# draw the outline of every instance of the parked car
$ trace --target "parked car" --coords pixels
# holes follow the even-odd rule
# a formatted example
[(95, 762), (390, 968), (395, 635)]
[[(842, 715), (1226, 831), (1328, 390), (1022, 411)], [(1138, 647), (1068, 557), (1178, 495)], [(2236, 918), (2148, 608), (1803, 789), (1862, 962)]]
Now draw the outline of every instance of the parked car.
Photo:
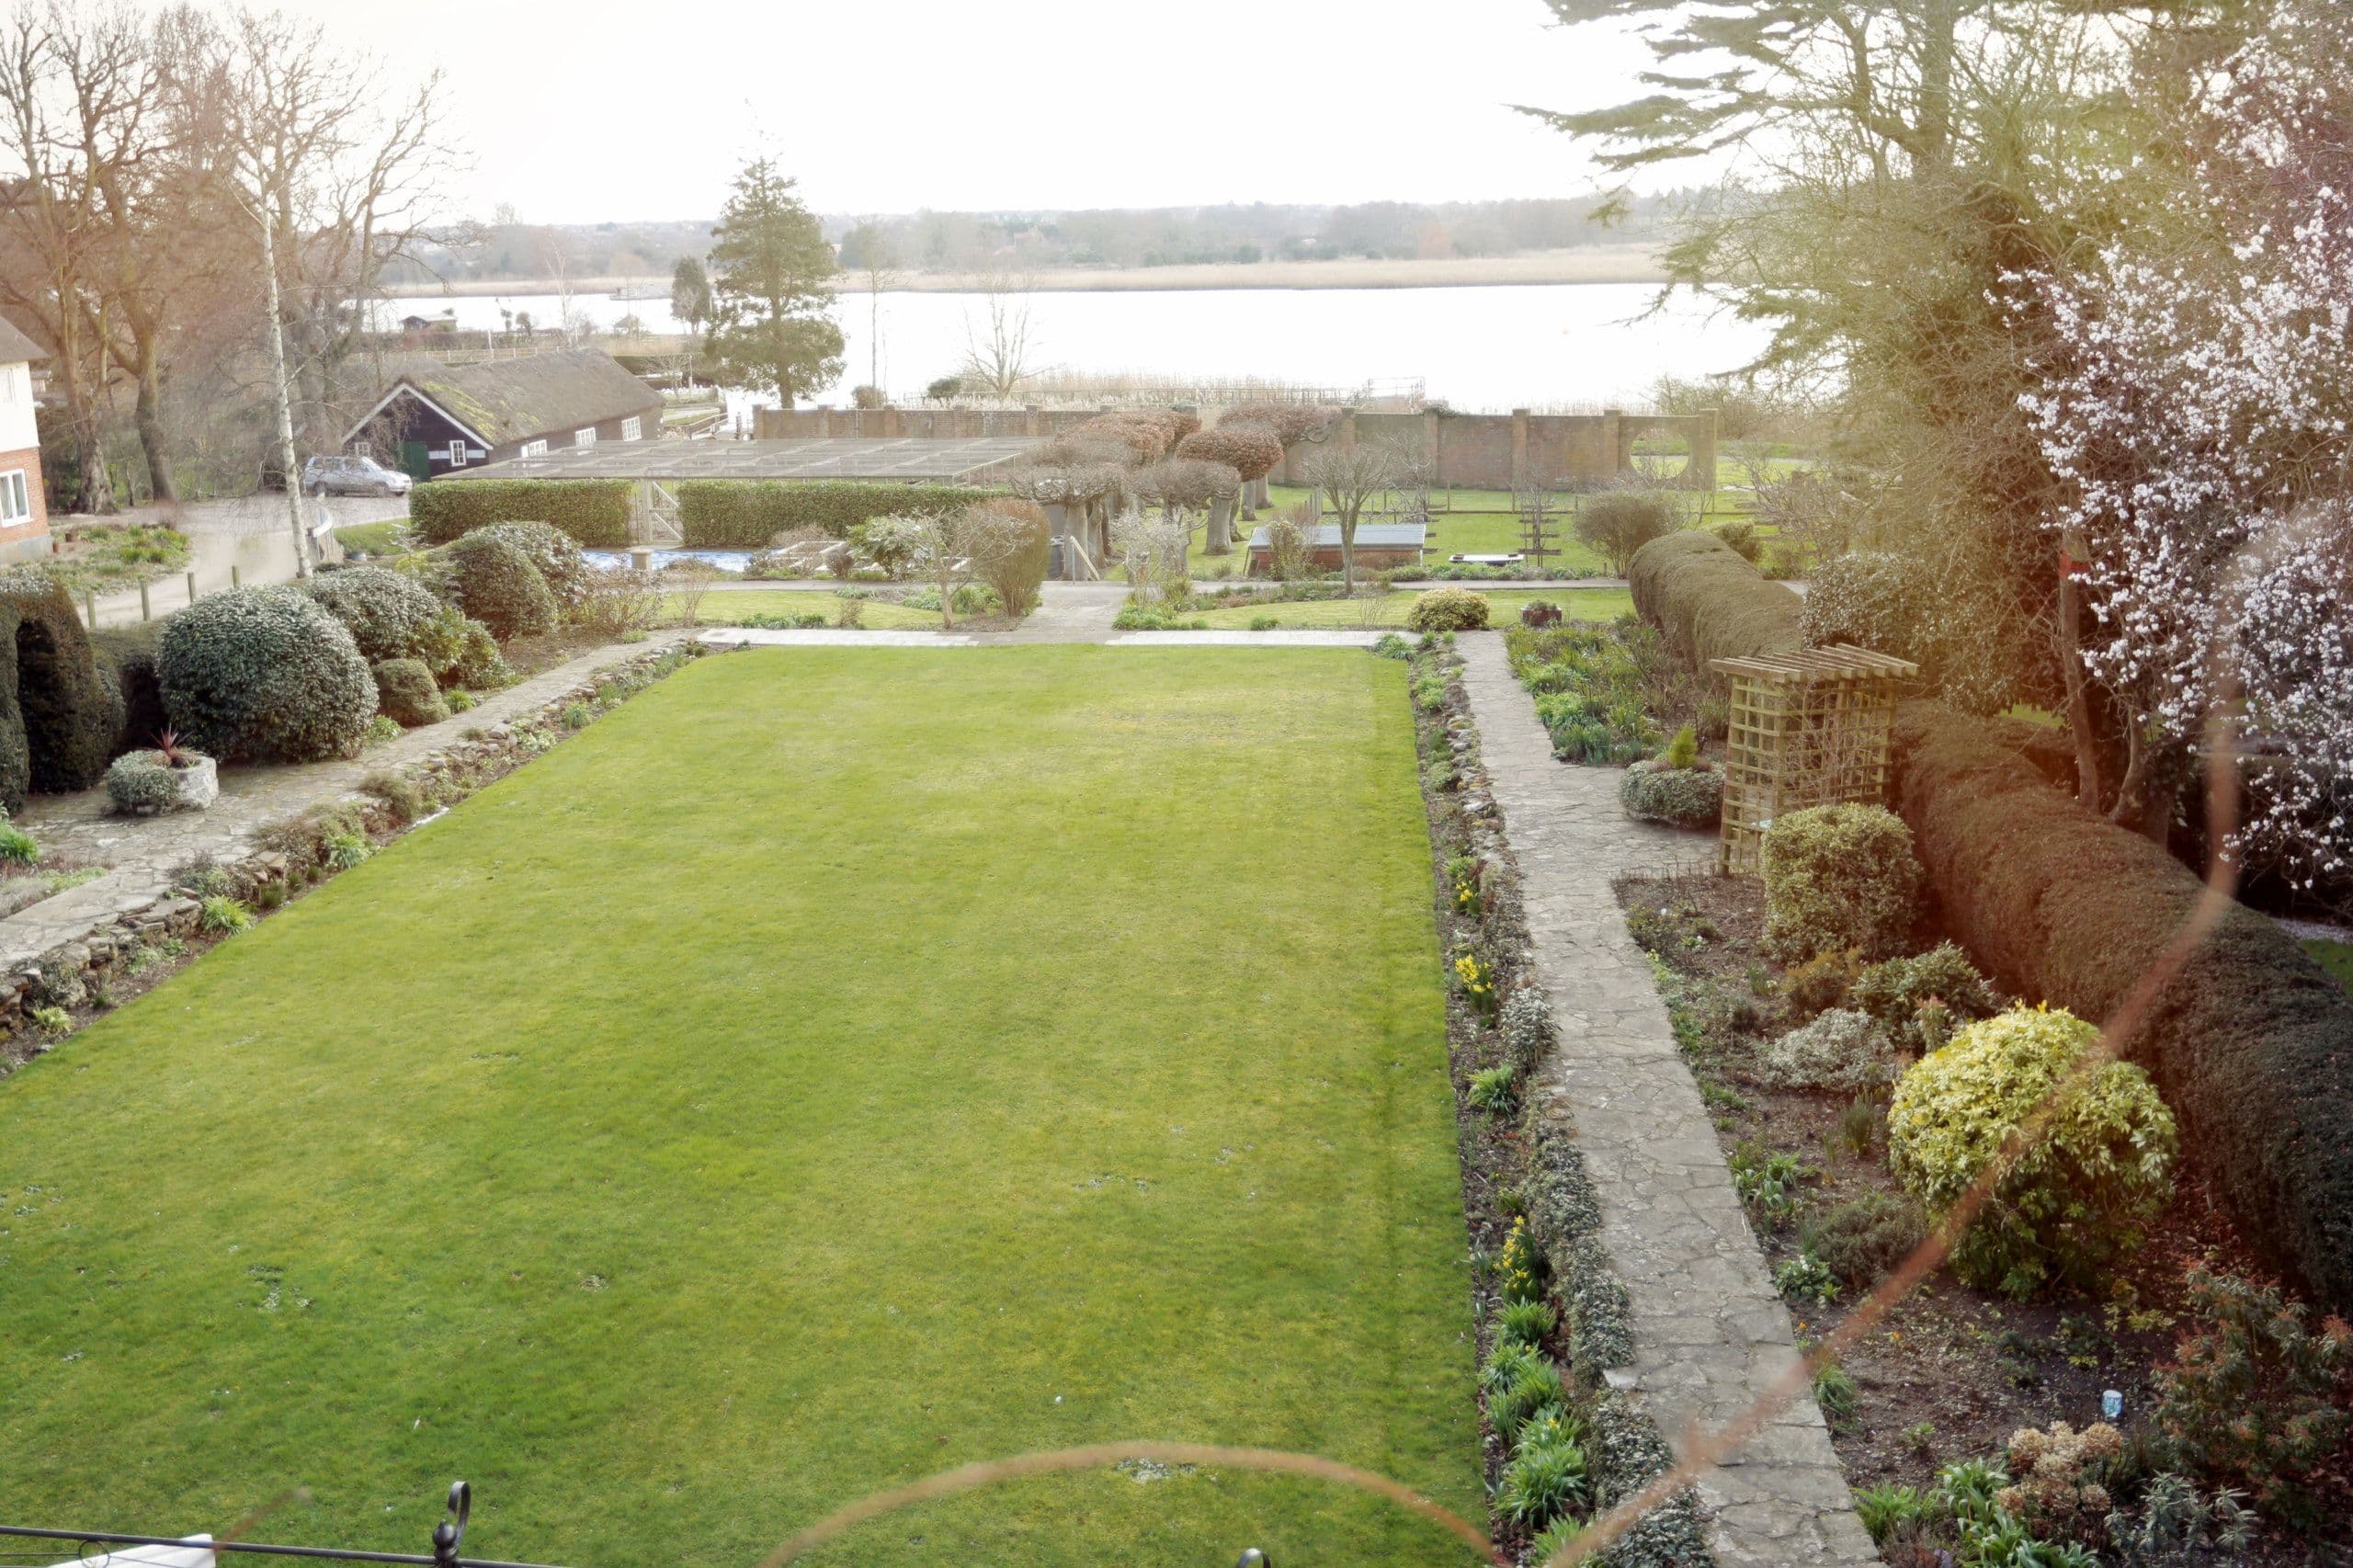
[(311, 495), (396, 495), (408, 494), (413, 485), (412, 476), (404, 472), (386, 468), (369, 458), (361, 456), (315, 456), (307, 460), (302, 471), (302, 490)]

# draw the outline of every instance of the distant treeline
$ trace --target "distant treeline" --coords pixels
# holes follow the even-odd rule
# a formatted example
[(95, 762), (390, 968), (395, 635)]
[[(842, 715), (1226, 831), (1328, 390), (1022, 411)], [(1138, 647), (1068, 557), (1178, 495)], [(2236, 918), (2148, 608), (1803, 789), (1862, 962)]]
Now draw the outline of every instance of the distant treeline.
[[(1501, 256), (1656, 239), (1673, 215), (1699, 199), (1699, 193), (1678, 191), (1627, 199), (1604, 224), (1601, 197), (1429, 204), (1387, 201), (1346, 205), (1247, 205), (1021, 213), (933, 211), (865, 219), (833, 215), (823, 222), (846, 269), (864, 270), (873, 259), (898, 270), (971, 272), (1079, 267), (1143, 267), (1281, 260), (1404, 259)], [(388, 270), (387, 282), (666, 275), (680, 256), (702, 256), (711, 228), (708, 220), (532, 226), (504, 213), (399, 265), (408, 275)]]

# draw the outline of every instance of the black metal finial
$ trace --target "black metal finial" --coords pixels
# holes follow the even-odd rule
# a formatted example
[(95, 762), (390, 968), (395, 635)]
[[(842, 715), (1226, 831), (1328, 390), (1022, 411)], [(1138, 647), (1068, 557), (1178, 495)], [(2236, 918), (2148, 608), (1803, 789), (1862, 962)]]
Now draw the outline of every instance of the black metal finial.
[(451, 1483), (446, 1506), (449, 1517), (436, 1526), (432, 1533), (433, 1561), (437, 1568), (456, 1568), (460, 1561), (459, 1554), (470, 1513), (471, 1491), (469, 1483), (461, 1480)]

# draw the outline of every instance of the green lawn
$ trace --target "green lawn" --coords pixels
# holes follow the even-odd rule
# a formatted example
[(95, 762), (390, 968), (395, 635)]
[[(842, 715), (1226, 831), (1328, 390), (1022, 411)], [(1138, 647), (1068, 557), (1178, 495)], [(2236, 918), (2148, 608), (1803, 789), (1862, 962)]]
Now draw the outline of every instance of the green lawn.
[(414, 547), (407, 522), (404, 517), (387, 521), (338, 527), (334, 531), (337, 541), (346, 551), (363, 551), (373, 556), (393, 554)]
[(2353, 944), (2324, 939), (2313, 939), (2304, 942), (2305, 948), (2328, 973), (2349, 990), (2353, 990)]
[[(761, 651), (702, 661), (0, 1083), (0, 1520), (153, 1531), (218, 1530), (267, 1508), (255, 1538), (418, 1551), (452, 1476), (477, 1486), (470, 1553), (585, 1563), (753, 1563), (790, 1530), (871, 1491), (979, 1459), (1133, 1436), (1310, 1449), (1382, 1471), (1475, 1517), (1482, 1513), (1456, 1140), (1404, 665), (1348, 651), (1079, 648)], [(1106, 1470), (1013, 1484), (888, 1517), (808, 1560), (829, 1563), (1216, 1564), (1257, 1543), (1279, 1564), (1468, 1562), (1436, 1529), (1351, 1492), (1222, 1469), (1143, 1482)]]
[[(831, 625), (845, 602), (830, 590), (808, 589), (801, 590), (751, 590), (707, 593), (699, 603), (699, 623), (719, 626), (739, 623), (746, 616), (786, 616), (822, 614)], [(862, 602), (861, 627), (866, 630), (939, 630), (941, 619), (938, 610), (919, 610), (870, 599)], [(680, 616), (680, 603), (674, 595), (665, 602), (665, 619), (675, 620)]]
[[(1187, 622), (1199, 619), (1214, 629), (1247, 629), (1256, 619), (1270, 616), (1281, 629), (1350, 628), (1366, 625), (1403, 628), (1408, 612), (1422, 590), (1394, 591), (1376, 601), (1377, 615), (1368, 622), (1361, 602), (1340, 600), (1295, 601), (1191, 612), (1178, 618)], [(1630, 594), (1620, 589), (1482, 590), (1474, 584), (1441, 585), (1468, 587), (1489, 600), (1491, 624), (1502, 625), (1514, 620), (1526, 605), (1540, 598), (1560, 605), (1570, 619), (1609, 620), (1633, 611)]]

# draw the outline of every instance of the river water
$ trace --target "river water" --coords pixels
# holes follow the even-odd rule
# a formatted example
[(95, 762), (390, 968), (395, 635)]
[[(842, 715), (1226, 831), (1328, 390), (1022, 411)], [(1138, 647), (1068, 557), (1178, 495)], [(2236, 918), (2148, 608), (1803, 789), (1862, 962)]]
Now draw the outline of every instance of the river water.
[[(1640, 403), (1659, 375), (1690, 378), (1737, 369), (1763, 348), (1766, 331), (1683, 296), (1654, 312), (1655, 287), (1638, 283), (1453, 288), (1048, 292), (1029, 296), (1029, 364), (1042, 368), (1162, 378), (1263, 378), (1332, 389), (1386, 388), (1418, 379), (1428, 395), (1467, 413), (1527, 407), (1572, 411), (1610, 403)], [(849, 388), (876, 375), (895, 399), (915, 399), (933, 379), (954, 372), (987, 313), (981, 296), (926, 292), (843, 293), (837, 316), (847, 343), (844, 377), (812, 400), (847, 404)], [(650, 333), (680, 331), (665, 299), (618, 301), (601, 295), (434, 296), (394, 298), (379, 307), (384, 322), (454, 310), (462, 332), (497, 332), (512, 313), (528, 312), (535, 327), (554, 328), (567, 314), (603, 329), (632, 314)]]

